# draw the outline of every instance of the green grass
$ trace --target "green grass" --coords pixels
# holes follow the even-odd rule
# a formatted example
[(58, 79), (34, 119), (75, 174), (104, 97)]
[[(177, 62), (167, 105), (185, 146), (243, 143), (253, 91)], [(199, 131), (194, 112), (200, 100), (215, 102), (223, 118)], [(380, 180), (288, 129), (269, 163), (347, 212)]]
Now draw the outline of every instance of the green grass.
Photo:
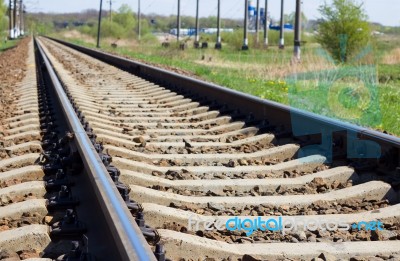
[[(115, 49), (105, 46), (101, 49), (140, 60), (153, 64), (177, 68), (193, 73), (198, 78), (256, 96), (285, 104), (360, 125), (386, 131), (396, 135), (400, 135), (400, 65), (384, 65), (363, 67), (339, 66), (329, 69), (318, 69), (299, 74), (295, 77), (290, 77), (289, 73), (285, 76), (272, 76), (280, 70), (284, 71), (289, 67), (292, 56), (292, 47), (282, 51), (273, 48), (269, 50), (253, 49), (245, 52), (236, 50), (233, 46), (224, 45), (222, 51), (215, 51), (210, 43), (210, 48), (206, 50), (197, 50), (192, 48), (182, 51), (172, 47), (166, 49), (158, 45), (143, 45), (133, 48), (119, 47)], [(94, 44), (84, 42), (80, 40), (69, 39), (69, 41), (89, 47), (95, 47)], [(307, 47), (303, 49), (303, 55), (312, 55), (316, 50), (312, 47)]]
[(15, 46), (16, 46), (19, 41), (18, 39), (16, 40), (9, 40), (6, 42), (2, 41), (0, 44), (0, 53), (6, 51), (6, 50), (11, 48)]
[(388, 64), (383, 64), (378, 66), (379, 78), (379, 82), (384, 83), (395, 84), (400, 85), (400, 64), (386, 65)]

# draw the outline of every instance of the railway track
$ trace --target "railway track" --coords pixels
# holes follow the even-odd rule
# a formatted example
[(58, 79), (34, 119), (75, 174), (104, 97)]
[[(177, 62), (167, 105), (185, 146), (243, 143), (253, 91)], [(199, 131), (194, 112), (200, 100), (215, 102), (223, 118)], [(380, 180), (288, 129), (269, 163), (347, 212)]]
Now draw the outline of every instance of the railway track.
[[(39, 101), (33, 47), (32, 43), (28, 46), (27, 70), (22, 80), (15, 86), (14, 93), (18, 100), (9, 105), (9, 108), (3, 107), (6, 118), (2, 119), (1, 156), (0, 166), (1, 171), (0, 180), (0, 209), (0, 240), (1, 258), (12, 257), (19, 259), (19, 257), (32, 257), (38, 254), (31, 250), (44, 248), (49, 243), (49, 239), (46, 226), (43, 222), (47, 214), (47, 209), (45, 203), (45, 185), (40, 181), (43, 177), (43, 173), (35, 161), (39, 158), (39, 154), (42, 150), (40, 143)], [(19, 248), (27, 238), (32, 239), (29, 246)], [(6, 92), (2, 92), (2, 101), (6, 99)]]
[[(290, 112), (283, 106), (263, 101), (202, 82), (85, 48), (65, 44), (41, 37), (37, 45), (55, 71), (54, 76), (45, 69), (43, 82), (57, 82), (64, 89), (84, 128), (104, 164), (105, 172), (109, 173), (116, 186), (113, 195), (120, 193), (125, 199), (118, 202), (125, 213), (130, 212), (136, 238), (120, 242), (140, 242), (145, 249), (143, 255), (155, 252), (159, 261), (165, 257), (174, 260), (400, 260), (399, 148), (400, 141), (396, 138), (298, 111), (291, 112), (305, 122), (336, 130), (333, 140), (333, 162), (323, 148), (309, 155), (301, 156), (303, 148), (321, 143), (321, 136), (312, 134), (297, 138), (290, 130)], [(144, 256), (132, 256), (136, 253), (120, 254), (121, 250), (137, 252), (140, 247), (132, 243), (116, 243), (107, 250), (101, 249), (111, 241), (101, 241), (95, 231), (110, 223), (111, 216), (102, 223), (93, 223), (93, 217), (86, 213), (92, 206), (84, 200), (74, 209), (87, 228), (78, 242), (86, 246), (85, 257), (105, 258), (104, 253), (112, 260), (147, 260)], [(267, 219), (296, 221), (300, 228), (322, 220), (327, 222), (314, 229), (290, 229), (290, 222), (280, 227), (283, 231), (274, 231), (274, 222), (269, 231), (251, 230), (247, 226), (231, 231), (220, 225), (238, 216), (242, 221), (249, 217), (248, 223), (259, 216)], [(348, 159), (347, 147), (356, 146), (363, 140), (380, 145), (380, 159)], [(35, 249), (51, 258), (69, 251), (47, 246), (56, 245), (54, 238), (48, 238), (46, 224), (40, 224), (46, 239), (40, 246), (25, 246), (23, 250)], [(18, 124), (30, 132), (29, 123), (36, 122), (25, 110), (19, 117), (27, 120)], [(126, 237), (123, 226), (115, 226), (108, 236), (115, 238)], [(383, 230), (370, 230), (360, 225), (379, 220)], [(52, 215), (41, 198), (43, 208), (39, 219), (46, 221)], [(10, 164), (6, 158), (0, 162), (4, 166), (14, 165), (17, 173), (24, 173), (25, 165)], [(343, 230), (327, 229), (327, 224), (356, 225)], [(70, 189), (79, 196), (90, 181), (77, 182), (84, 184)], [(98, 212), (111, 213), (110, 207), (102, 208), (101, 202), (93, 205)], [(343, 130), (359, 135), (356, 141), (349, 140)], [(11, 248), (0, 240), (0, 247), (17, 252), (21, 250)], [(36, 160), (40, 154), (27, 153), (24, 157)], [(29, 93), (23, 91), (29, 98), (20, 97), (20, 101), (33, 100)], [(77, 133), (72, 131), (75, 135), (68, 134), (65, 139), (76, 139)], [(59, 132), (70, 130), (66, 124), (57, 124), (64, 127)], [(151, 245), (152, 249), (145, 245), (141, 233)], [(37, 179), (43, 179), (43, 174), (38, 169)], [(38, 153), (44, 149), (35, 142)], [(53, 195), (39, 195), (49, 199)], [(32, 102), (32, 111), (38, 106)], [(95, 202), (98, 194), (91, 195)], [(0, 210), (7, 219), (9, 214)], [(20, 236), (11, 231), (15, 238)]]
[(87, 135), (61, 87), (54, 80), (54, 74), (48, 61), (37, 46), (26, 37), (17, 51), (25, 53), (27, 57), (25, 66), (15, 69), (11, 77), (19, 80), (9, 80), (6, 85), (2, 85), (2, 117), (1, 121), (0, 202), (0, 260), (137, 260), (149, 256), (154, 260), (154, 255), (144, 238), (136, 238), (141, 232), (110, 177), (100, 158)]

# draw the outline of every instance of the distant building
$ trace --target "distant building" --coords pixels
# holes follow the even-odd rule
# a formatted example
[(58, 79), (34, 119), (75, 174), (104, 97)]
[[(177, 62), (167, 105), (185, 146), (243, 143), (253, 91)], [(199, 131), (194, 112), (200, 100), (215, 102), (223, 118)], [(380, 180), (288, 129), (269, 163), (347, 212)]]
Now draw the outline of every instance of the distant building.
[[(294, 29), (293, 25), (291, 24), (284, 24), (284, 27), (285, 31), (293, 31)], [(270, 24), (269, 27), (270, 30), (275, 30), (279, 31), (280, 29), (280, 25), (278, 24), (274, 25)]]
[[(219, 28), (201, 28), (200, 31), (200, 33), (213, 34), (217, 33), (218, 29)], [(232, 28), (222, 28), (221, 27), (220, 32), (234, 32), (234, 29)]]
[[(190, 29), (185, 28), (181, 28), (180, 31), (180, 35), (183, 36), (191, 36), (196, 34), (196, 29), (194, 28), (188, 28)], [(213, 34), (217, 33), (218, 28), (201, 28), (198, 33)], [(232, 32), (235, 30), (232, 28), (221, 28), (220, 31), (223, 32)], [(170, 34), (175, 35), (177, 35), (177, 28), (174, 28), (170, 30)]]
[(384, 33), (377, 31), (373, 31), (372, 30), (371, 35), (383, 35)]

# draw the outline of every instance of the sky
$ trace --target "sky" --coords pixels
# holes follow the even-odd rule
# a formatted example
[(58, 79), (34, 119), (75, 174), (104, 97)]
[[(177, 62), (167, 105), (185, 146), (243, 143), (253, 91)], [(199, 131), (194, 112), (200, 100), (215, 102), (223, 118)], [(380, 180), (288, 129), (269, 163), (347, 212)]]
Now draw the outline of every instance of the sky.
[[(35, 12), (53, 12), (57, 13), (64, 12), (78, 12), (87, 9), (99, 9), (100, 0), (24, 0), (28, 11)], [(400, 0), (363, 0), (365, 9), (369, 17), (370, 21), (392, 26), (400, 26)], [(149, 14), (153, 13), (164, 15), (177, 14), (177, 4), (178, 0), (141, 0), (141, 9), (142, 13)], [(242, 18), (244, 15), (244, 0), (221, 0), (221, 12), (222, 18)], [(319, 17), (318, 6), (326, 1), (324, 0), (303, 0), (302, 9), (308, 19), (315, 19)], [(217, 0), (200, 0), (200, 16), (217, 15)], [(181, 0), (181, 14), (195, 16), (196, 0)], [(111, 9), (116, 10), (123, 4), (127, 4), (136, 12), (139, 0), (113, 0)], [(270, 13), (273, 18), (279, 18), (280, 14), (280, 0), (268, 0)], [(295, 0), (285, 0), (285, 13), (292, 13), (295, 9)], [(103, 8), (109, 9), (110, 5), (108, 0), (103, 0)], [(260, 0), (260, 7), (264, 6), (265, 0)], [(326, 0), (327, 2), (331, 2), (331, 0)]]

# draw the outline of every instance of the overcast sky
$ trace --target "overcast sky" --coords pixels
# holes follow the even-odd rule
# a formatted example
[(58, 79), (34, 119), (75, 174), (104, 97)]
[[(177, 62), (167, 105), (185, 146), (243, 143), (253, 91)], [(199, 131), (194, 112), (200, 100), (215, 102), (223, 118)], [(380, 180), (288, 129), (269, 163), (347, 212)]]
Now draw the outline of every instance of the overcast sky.
[[(44, 12), (75, 12), (87, 9), (98, 9), (101, 0), (24, 0), (29, 10), (33, 12), (41, 11)], [(400, 26), (400, 0), (364, 0), (364, 6), (371, 21), (381, 23), (385, 25)], [(167, 15), (172, 14), (176, 14), (177, 10), (177, 0), (141, 0), (142, 12), (147, 14), (152, 13)], [(222, 18), (242, 18), (244, 13), (244, 0), (221, 0)], [(319, 17), (318, 6), (325, 0), (303, 0), (302, 8), (304, 12), (309, 19), (314, 19)], [(217, 0), (200, 0), (200, 16), (216, 15), (217, 11)], [(185, 15), (195, 15), (196, 0), (181, 0), (181, 12)], [(280, 0), (268, 0), (270, 12), (273, 18), (279, 18), (280, 12)], [(112, 9), (116, 10), (123, 4), (128, 4), (136, 12), (138, 0), (113, 0)], [(285, 13), (292, 13), (295, 9), (295, 0), (285, 0)], [(103, 0), (103, 8), (109, 9), (109, 0)], [(266, 0), (259, 0), (262, 8)], [(326, 0), (329, 2), (332, 0)]]

